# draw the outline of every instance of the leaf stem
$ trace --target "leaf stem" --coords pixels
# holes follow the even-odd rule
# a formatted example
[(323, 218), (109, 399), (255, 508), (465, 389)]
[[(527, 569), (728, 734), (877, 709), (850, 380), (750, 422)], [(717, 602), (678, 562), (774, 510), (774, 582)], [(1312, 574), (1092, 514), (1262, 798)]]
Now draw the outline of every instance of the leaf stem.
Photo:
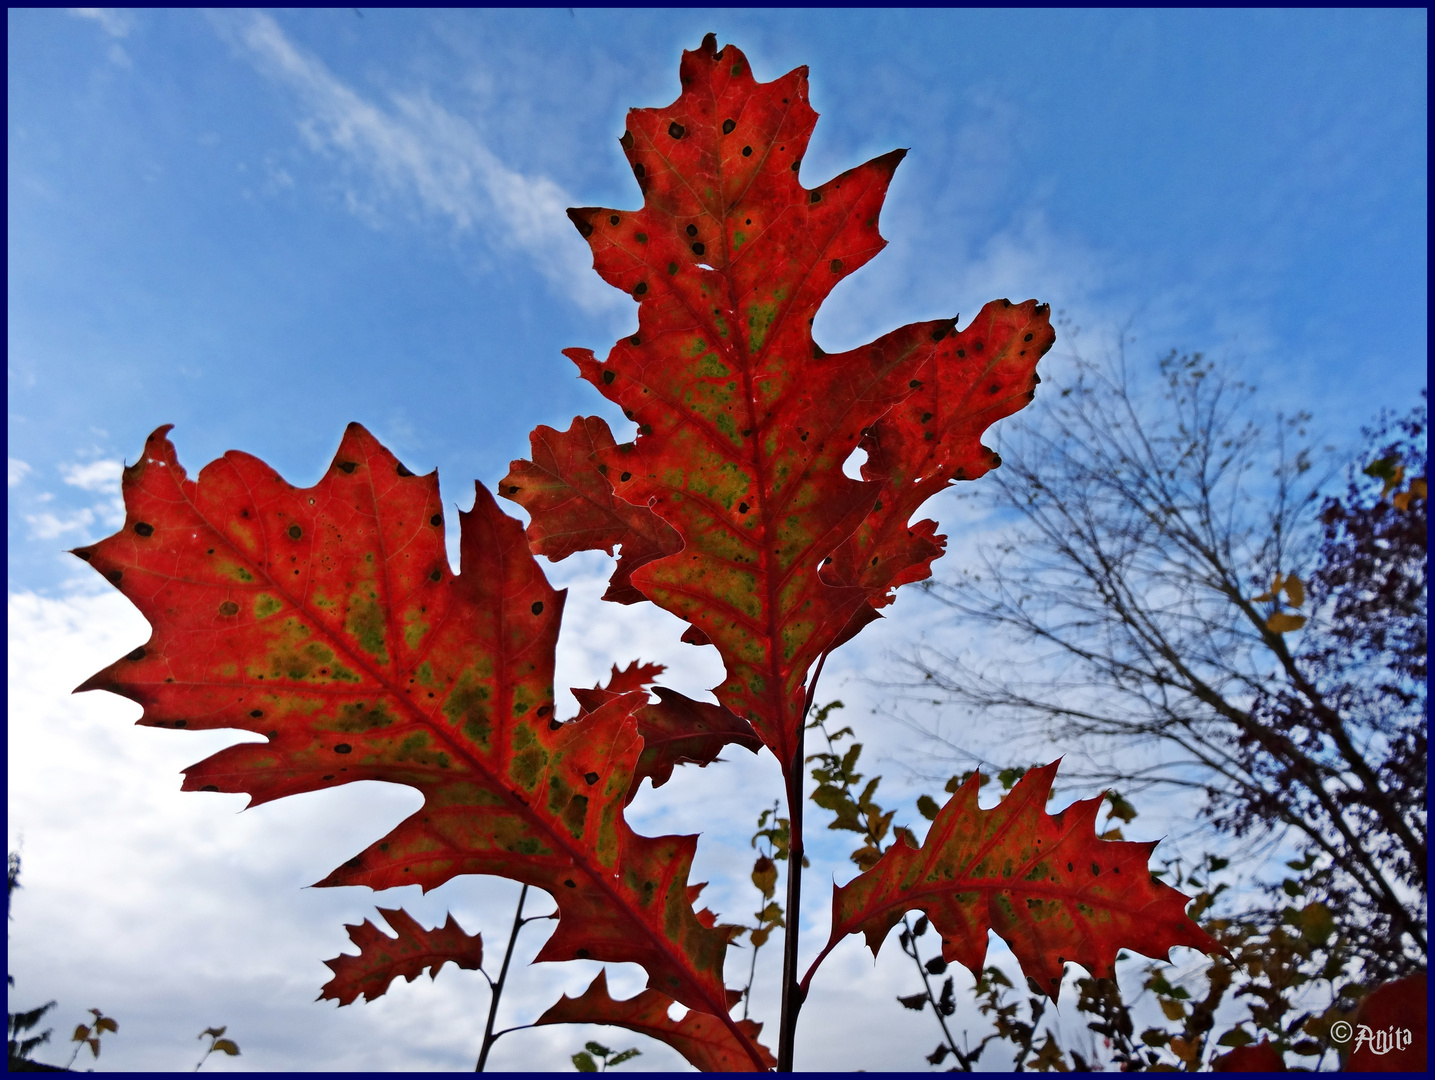
[(797, 979), (802, 865), (804, 854), (803, 832), (804, 786), (804, 748), (806, 721), (828, 653), (823, 652), (807, 691), (793, 758), (785, 770), (790, 825), (784, 943), (783, 983), (777, 1072), (792, 1072), (795, 1032), (799, 1010), (806, 995), (806, 986)]
[(507, 945), (498, 980), (491, 992), (491, 1001), (481, 1051), (475, 1071), (484, 1071), (486, 1063), (491, 1047), (504, 1032), (494, 1034), (493, 1030), (498, 1006), (506, 979), (518, 934), (525, 921), (522, 914), (529, 886), (525, 883), (522, 888), (518, 902), (513, 925)]

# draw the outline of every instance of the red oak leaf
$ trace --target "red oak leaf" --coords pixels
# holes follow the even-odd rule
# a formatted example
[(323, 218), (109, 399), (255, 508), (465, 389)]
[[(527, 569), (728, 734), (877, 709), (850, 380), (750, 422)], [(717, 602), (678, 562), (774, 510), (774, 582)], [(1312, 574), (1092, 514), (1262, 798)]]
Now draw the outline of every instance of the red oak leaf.
[(427, 968), (433, 980), (446, 962), (453, 961), (462, 969), (481, 970), (483, 956), (481, 935), (467, 935), (450, 913), (444, 926), (426, 930), (411, 916), (401, 909), (377, 908), (379, 913), (397, 933), (397, 937), (389, 937), (368, 920), (359, 925), (347, 925), (352, 942), (360, 948), (359, 956), (343, 955), (323, 962), (334, 972), (334, 978), (322, 988), (319, 1000), (336, 998), (341, 1006), (349, 1004), (362, 994), (367, 1002), (384, 994), (394, 978), (404, 976), (410, 983)]
[(621, 670), (614, 664), (607, 683), (594, 687), (611, 693), (626, 693), (644, 689), (652, 684), (666, 668), (661, 664), (645, 664), (635, 659), (625, 668)]
[(1044, 810), (1058, 762), (1028, 771), (996, 808), (981, 810), (977, 803), (979, 776), (960, 787), (937, 815), (920, 849), (899, 838), (874, 866), (834, 892), (833, 932), (822, 957), (849, 934), (862, 932), (875, 956), (891, 929), (908, 910), (921, 909), (942, 937), (942, 957), (975, 973), (982, 971), (990, 930), (1007, 942), (1024, 970), (1049, 996), (1056, 997), (1067, 961), (1080, 964), (1097, 977), (1114, 977), (1113, 962), (1121, 948), (1158, 958), (1176, 944), (1216, 953), (1221, 946), (1184, 914), (1189, 898), (1152, 878), (1147, 865), (1154, 843), (1097, 840), (1094, 828), (1102, 797), (1077, 802), (1054, 816)]
[[(644, 778), (650, 777), (655, 788), (667, 783), (676, 764), (695, 764), (702, 768), (714, 762), (726, 746), (737, 745), (756, 753), (762, 745), (751, 724), (722, 706), (696, 701), (670, 688), (654, 687), (660, 701), (638, 708), (634, 714), (644, 741), (643, 751), (634, 770), (628, 801), (632, 800)], [(573, 692), (579, 701), (582, 716), (611, 698), (612, 692), (604, 689), (583, 690), (575, 688)]]
[(541, 425), (529, 435), (533, 460), (514, 460), (499, 487), (500, 493), (523, 506), (531, 515), (527, 535), (533, 551), (557, 562), (577, 551), (602, 550), (610, 554), (617, 545), (622, 551), (603, 599), (625, 604), (639, 603), (646, 598), (630, 584), (633, 570), (683, 546), (676, 532), (648, 508), (634, 505), (616, 497), (600, 466), (591, 459), (596, 452), (614, 447), (614, 439), (605, 421), (599, 417), (575, 417), (566, 433)]
[[(610, 996), (606, 984), (606, 971), (601, 971), (586, 992), (578, 998), (563, 997), (537, 1020), (535, 1026), (564, 1023), (586, 1023), (615, 1025), (656, 1038), (675, 1049), (698, 1070), (711, 1072), (764, 1071), (778, 1064), (771, 1053), (757, 1041), (762, 1025), (750, 1020), (738, 1021), (737, 1025), (752, 1046), (756, 1046), (763, 1060), (759, 1068), (728, 1028), (714, 1016), (690, 1010), (680, 1021), (672, 1021), (667, 1013), (673, 1000), (650, 988), (631, 999), (617, 1001)], [(733, 991), (734, 1001), (741, 996)]]
[[(871, 514), (884, 483), (848, 479), (841, 468), (868, 428), (919, 387), (951, 320), (909, 325), (844, 354), (828, 355), (812, 340), (817, 308), (836, 285), (882, 249), (877, 217), (902, 150), (887, 154), (809, 190), (796, 175), (817, 117), (808, 104), (805, 68), (767, 84), (755, 82), (743, 53), (710, 37), (682, 58), (680, 98), (666, 108), (632, 110), (622, 144), (646, 199), (640, 211), (581, 208), (568, 212), (593, 249), (595, 270), (639, 301), (638, 332), (619, 342), (601, 364), (588, 350), (566, 350), (588, 380), (639, 425), (636, 443), (596, 449), (591, 457), (621, 499), (655, 514), (677, 530), (683, 547), (632, 570), (631, 583), (640, 593), (693, 625), (683, 640), (717, 645), (726, 666), (726, 682), (715, 691), (722, 704), (748, 720), (789, 771), (799, 738), (807, 673), (866, 604), (872, 590), (860, 582), (823, 580), (818, 567)], [(931, 557), (926, 547), (897, 560)]]
[(123, 474), (127, 522), (119, 533), (77, 552), (132, 600), (154, 628), (152, 639), (80, 687), (113, 691), (143, 705), (142, 725), (199, 729), (236, 728), (259, 733), (266, 741), (233, 746), (186, 770), (184, 789), (250, 793), (252, 804), (363, 779), (409, 784), (424, 793), (423, 808), (318, 884), (434, 887), (461, 873), (496, 874), (543, 888), (556, 898), (560, 921), (538, 960), (586, 958), (640, 963), (654, 986), (692, 1007), (721, 1013), (726, 935), (701, 925), (687, 899), (687, 877), (697, 837), (638, 837), (621, 816), (642, 742), (633, 713), (647, 695), (621, 695), (573, 723), (558, 724), (552, 714), (554, 653), (564, 596), (550, 587), (528, 548), (520, 523), (503, 515), (480, 484), (472, 512), (461, 513), (461, 574), (450, 572), (436, 474), (415, 477), (359, 425), (349, 425), (332, 466), (314, 488), (297, 489), (253, 456), (231, 451), (189, 481), (163, 428), (149, 438), (142, 459)]

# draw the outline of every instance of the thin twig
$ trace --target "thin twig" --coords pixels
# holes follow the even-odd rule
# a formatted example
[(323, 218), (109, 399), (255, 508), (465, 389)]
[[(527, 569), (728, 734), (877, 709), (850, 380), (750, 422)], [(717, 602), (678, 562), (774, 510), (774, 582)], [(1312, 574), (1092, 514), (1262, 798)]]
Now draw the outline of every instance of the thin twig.
[(476, 1071), (484, 1071), (486, 1063), (491, 1047), (504, 1032), (494, 1034), (493, 1030), (496, 1014), (519, 931), (524, 923), (522, 913), (529, 885), (524, 884), (520, 893), (514, 920), (497, 983), (493, 986), (490, 1005), (481, 1052), (476, 1067)]

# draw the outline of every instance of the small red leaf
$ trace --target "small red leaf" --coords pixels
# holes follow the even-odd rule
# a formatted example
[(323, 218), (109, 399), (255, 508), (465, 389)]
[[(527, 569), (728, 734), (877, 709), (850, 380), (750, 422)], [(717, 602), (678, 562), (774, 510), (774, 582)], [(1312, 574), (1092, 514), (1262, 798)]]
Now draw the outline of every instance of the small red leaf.
[[(676, 764), (695, 764), (702, 768), (716, 761), (724, 746), (737, 745), (756, 753), (762, 745), (751, 725), (721, 705), (696, 701), (670, 688), (653, 687), (659, 702), (642, 706), (635, 711), (639, 732), (644, 738), (644, 747), (634, 771), (628, 801), (632, 801), (644, 777), (650, 777), (655, 788), (667, 783)], [(581, 717), (616, 696), (607, 689), (574, 689), (579, 704)]]
[(715, 1016), (691, 1010), (679, 1021), (672, 1021), (667, 1014), (673, 1000), (650, 988), (631, 999), (616, 1002), (608, 993), (605, 971), (601, 971), (586, 992), (578, 998), (564, 997), (537, 1020), (535, 1026), (564, 1023), (586, 1023), (614, 1025), (656, 1038), (672, 1047), (701, 1072), (760, 1071), (751, 1056), (759, 1054), (765, 1070), (776, 1066), (776, 1060), (767, 1048), (756, 1042), (763, 1026), (751, 1020), (737, 1021), (737, 1026), (747, 1046)]
[(922, 910), (942, 937), (942, 957), (975, 973), (982, 971), (990, 929), (1009, 944), (1025, 972), (1048, 996), (1056, 997), (1066, 962), (1081, 964), (1096, 977), (1114, 977), (1113, 961), (1121, 948), (1159, 958), (1176, 944), (1216, 953), (1221, 946), (1184, 914), (1188, 898), (1152, 878), (1147, 863), (1155, 844), (1098, 840), (1093, 829), (1103, 797), (1078, 802), (1054, 816), (1043, 812), (1058, 763), (1028, 771), (996, 808), (980, 810), (976, 776), (960, 787), (938, 814), (921, 849), (895, 842), (875, 865), (845, 886), (834, 887), (834, 924), (827, 951), (848, 934), (863, 932), (875, 956), (892, 927), (911, 909)]
[(577, 551), (602, 550), (612, 555), (613, 548), (621, 544), (621, 553), (604, 599), (631, 605), (646, 598), (630, 584), (634, 569), (681, 548), (681, 540), (671, 527), (644, 506), (636, 506), (615, 496), (610, 483), (593, 459), (595, 452), (614, 447), (614, 439), (605, 421), (599, 417), (576, 417), (565, 433), (540, 424), (529, 436), (533, 460), (514, 460), (498, 491), (524, 507), (531, 515), (527, 535), (533, 551), (557, 562)]
[(359, 956), (343, 955), (324, 963), (334, 971), (334, 978), (323, 987), (319, 1000), (336, 999), (341, 1006), (349, 1004), (362, 994), (367, 1002), (384, 994), (394, 978), (404, 976), (410, 983), (427, 968), (433, 980), (445, 963), (452, 961), (462, 969), (480, 970), (483, 956), (481, 936), (466, 934), (450, 913), (445, 926), (426, 930), (404, 910), (378, 908), (379, 913), (398, 935), (391, 938), (366, 919), (361, 925), (348, 925), (351, 941), (360, 948)]
[(612, 671), (607, 683), (595, 688), (618, 694), (627, 693), (643, 689), (651, 685), (666, 668), (662, 664), (643, 664), (635, 659), (625, 668), (620, 671), (615, 663), (612, 667)]

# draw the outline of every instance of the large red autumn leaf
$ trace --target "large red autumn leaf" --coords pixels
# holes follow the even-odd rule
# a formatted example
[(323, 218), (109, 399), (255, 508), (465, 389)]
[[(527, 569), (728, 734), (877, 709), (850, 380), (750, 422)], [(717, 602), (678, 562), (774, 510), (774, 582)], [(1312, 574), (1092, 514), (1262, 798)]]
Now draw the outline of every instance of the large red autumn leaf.
[(334, 973), (334, 978), (322, 988), (320, 999), (336, 999), (341, 1006), (349, 1004), (362, 994), (367, 1002), (383, 995), (394, 978), (404, 976), (410, 983), (427, 968), (435, 980), (439, 971), (449, 960), (466, 970), (481, 970), (483, 956), (481, 935), (467, 935), (450, 914), (444, 926), (426, 930), (403, 909), (378, 908), (379, 912), (398, 935), (392, 938), (366, 919), (362, 924), (347, 926), (351, 940), (361, 950), (358, 956), (344, 954), (324, 962)]
[(630, 111), (622, 144), (646, 200), (637, 212), (583, 207), (569, 214), (591, 245), (599, 275), (639, 300), (639, 331), (616, 344), (602, 364), (587, 350), (566, 350), (583, 375), (639, 425), (636, 443), (595, 449), (591, 459), (623, 500), (651, 511), (681, 534), (683, 550), (647, 561), (631, 572), (631, 587), (695, 627), (685, 639), (716, 644), (727, 667), (720, 702), (750, 721), (787, 770), (794, 766), (808, 670), (835, 643), (871, 593), (862, 583), (822, 579), (818, 567), (871, 513), (884, 484), (848, 479), (841, 467), (868, 427), (915, 389), (952, 321), (912, 324), (841, 355), (827, 355), (812, 339), (816, 309), (838, 283), (882, 250), (878, 214), (902, 150), (887, 154), (809, 190), (796, 175), (817, 116), (808, 104), (805, 68), (765, 85), (755, 82), (743, 53), (708, 36), (700, 49), (682, 56), (682, 94), (670, 107)]
[(920, 849), (898, 839), (875, 865), (844, 886), (834, 888), (832, 935), (818, 962), (847, 935), (862, 932), (875, 956), (892, 927), (911, 909), (923, 910), (941, 936), (943, 958), (979, 973), (986, 955), (990, 930), (1008, 943), (1023, 969), (1049, 996), (1056, 997), (1066, 962), (1079, 963), (1097, 977), (1114, 977), (1113, 962), (1121, 948), (1158, 958), (1177, 944), (1215, 953), (1221, 946), (1184, 913), (1189, 899), (1151, 876), (1147, 861), (1155, 843), (1098, 840), (1094, 827), (1102, 798), (1079, 801), (1054, 816), (1044, 810), (1058, 762), (1027, 772), (998, 806), (986, 811), (978, 808), (978, 776), (959, 788), (937, 815)]
[(141, 724), (199, 729), (237, 728), (263, 734), (266, 741), (233, 746), (186, 770), (184, 788), (249, 793), (253, 804), (362, 779), (408, 784), (424, 792), (424, 808), (318, 884), (434, 887), (461, 873), (497, 874), (545, 889), (558, 901), (559, 923), (537, 959), (591, 958), (640, 963), (655, 986), (693, 1008), (722, 1013), (725, 935), (700, 924), (686, 896), (696, 837), (638, 837), (621, 816), (642, 741), (631, 714), (646, 695), (622, 695), (573, 723), (558, 724), (552, 714), (554, 652), (564, 595), (551, 589), (527, 546), (520, 523), (503, 515), (480, 484), (473, 511), (461, 514), (461, 574), (448, 568), (436, 474), (415, 477), (358, 424), (349, 426), (331, 468), (314, 488), (296, 489), (253, 456), (232, 451), (188, 480), (162, 428), (149, 438), (143, 458), (123, 474), (127, 520), (121, 532), (77, 552), (133, 601), (155, 629), (151, 640), (80, 687), (120, 693), (145, 707)]
[(752, 1046), (756, 1046), (763, 1059), (759, 1069), (730, 1030), (715, 1017), (691, 1010), (679, 1021), (674, 1021), (667, 1015), (673, 1000), (652, 989), (645, 990), (633, 998), (617, 1002), (610, 996), (606, 983), (606, 971), (601, 971), (586, 992), (578, 998), (563, 997), (535, 1022), (535, 1026), (565, 1023), (585, 1023), (614, 1025), (656, 1038), (677, 1050), (690, 1063), (700, 1070), (713, 1072), (764, 1071), (776, 1065), (776, 1059), (757, 1040), (763, 1025), (750, 1020), (739, 1021), (737, 1025)]

